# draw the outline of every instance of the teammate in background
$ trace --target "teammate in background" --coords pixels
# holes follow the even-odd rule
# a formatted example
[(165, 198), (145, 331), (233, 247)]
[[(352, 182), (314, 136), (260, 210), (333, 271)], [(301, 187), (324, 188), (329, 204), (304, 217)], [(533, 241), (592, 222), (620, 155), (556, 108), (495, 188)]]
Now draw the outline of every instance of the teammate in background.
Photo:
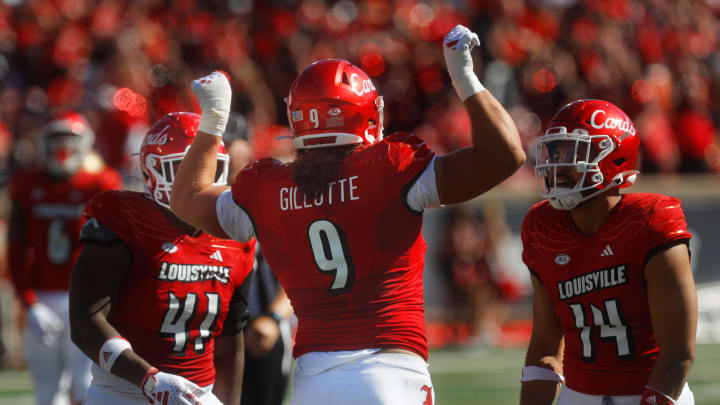
[[(245, 331), (245, 364), (243, 376), (242, 405), (281, 405), (284, 400), (291, 363), (290, 353), (292, 341), (289, 319), (293, 311), (287, 296), (269, 267), (261, 251), (261, 247), (256, 244), (254, 271), (249, 287), (248, 300), (249, 319)], [(238, 113), (231, 112), (222, 138), (229, 155), (229, 185), (241, 169), (252, 162), (253, 149), (251, 143), (251, 129), (245, 117)]]
[(564, 106), (553, 118), (544, 136), (539, 139), (535, 171), (541, 196), (548, 199), (535, 205), (526, 216), (522, 230), (523, 260), (531, 271), (535, 293), (533, 303), (533, 329), (522, 377), (521, 405), (552, 404), (560, 382), (567, 379), (558, 399), (558, 405), (593, 404), (691, 405), (695, 402), (685, 379), (693, 362), (697, 319), (697, 298), (689, 258), (688, 244), (690, 237), (679, 199), (657, 194), (620, 194), (620, 189), (632, 185), (637, 177), (638, 135), (628, 116), (613, 104), (599, 100), (580, 100)]
[(242, 403), (248, 405), (281, 405), (284, 401), (291, 364), (291, 349), (292, 345), (291, 326), (289, 320), (293, 313), (293, 309), (287, 296), (263, 256), (261, 247), (257, 245), (255, 261), (256, 266), (249, 292), (249, 305), (250, 319), (245, 331), (246, 345)]
[[(72, 339), (95, 364), (92, 368), (93, 379), (83, 404), (157, 404), (240, 404), (243, 360), (243, 328), (247, 320), (246, 308), (248, 276), (252, 268), (255, 241), (250, 239), (248, 243), (220, 240), (196, 229), (178, 219), (169, 209), (170, 193), (175, 172), (196, 132), (201, 116), (191, 113), (173, 113), (165, 116), (150, 128), (141, 146), (140, 163), (145, 182), (145, 194), (130, 191), (101, 193), (89, 203), (83, 214), (89, 219), (81, 231), (81, 238), (86, 244), (73, 271), (70, 292), (70, 312)], [(228, 158), (222, 145), (218, 145), (212, 153), (215, 162), (212, 183), (227, 184)], [(219, 382), (215, 388), (216, 369)]]
[(81, 215), (84, 205), (96, 194), (102, 191), (122, 188), (121, 176), (113, 169), (86, 165), (95, 137), (84, 117), (76, 112), (66, 111), (55, 116), (47, 125), (40, 129), (38, 142), (43, 162), (42, 167), (20, 171), (11, 178), (9, 188), (12, 204), (8, 234), (8, 266), (11, 280), (17, 295), (26, 310), (26, 324), (24, 330), (24, 355), (33, 379), (36, 400), (39, 405), (46, 405), (71, 402), (79, 405), (90, 383), (90, 364), (85, 357), (71, 342), (68, 319), (68, 288), (72, 267), (83, 245), (77, 237), (84, 220)]
[(181, 219), (215, 235), (242, 241), (257, 235), (267, 261), (289, 297), (299, 322), (294, 350), (297, 361), (292, 382), (292, 404), (432, 404), (435, 395), (428, 370), (424, 318), (422, 276), (426, 246), (421, 233), (423, 209), (472, 199), (500, 183), (522, 166), (524, 156), (516, 127), (505, 110), (481, 84), (474, 74), (470, 50), (479, 43), (478, 37), (465, 27), (457, 26), (446, 37), (443, 46), (451, 79), (471, 118), (473, 145), (437, 157), (421, 139), (404, 132), (382, 138), (382, 101), (366, 73), (344, 60), (325, 60), (312, 64), (301, 73), (290, 89), (287, 112), (299, 157), (287, 165), (272, 159), (258, 160), (241, 171), (231, 188), (211, 186), (215, 157), (209, 152), (218, 146), (230, 108), (231, 90), (227, 77), (217, 72), (192, 83), (203, 112), (199, 131), (178, 174), (172, 196), (172, 208)]

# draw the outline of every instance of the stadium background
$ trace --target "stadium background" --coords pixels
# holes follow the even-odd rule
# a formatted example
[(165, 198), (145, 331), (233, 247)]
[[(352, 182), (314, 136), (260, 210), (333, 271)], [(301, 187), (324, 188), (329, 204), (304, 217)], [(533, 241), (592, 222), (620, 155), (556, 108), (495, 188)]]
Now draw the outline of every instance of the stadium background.
[[(233, 110), (248, 118), (256, 157), (275, 156), (288, 159), (293, 153), (290, 142), (275, 139), (287, 133), (283, 98), (297, 73), (314, 60), (331, 57), (347, 58), (368, 72), (385, 100), (385, 133), (401, 130), (414, 131), (440, 153), (469, 143), (469, 121), (445, 74), (440, 40), (456, 24), (465, 24), (478, 33), (483, 44), (474, 54), (476, 71), (484, 84), (509, 110), (519, 128), (529, 157), (527, 166), (493, 192), (463, 206), (478, 217), (489, 212), (503, 216), (509, 232), (501, 276), (511, 290), (501, 297), (506, 311), (499, 334), (492, 342), (467, 342), (467, 331), (449, 321), (448, 309), (453, 293), (442, 262), (451, 210), (437, 210), (426, 214), (424, 233), (429, 245), (425, 280), (431, 369), (441, 404), (514, 403), (519, 391), (518, 380), (529, 323), (528, 275), (517, 259), (517, 234), (524, 213), (536, 199), (533, 171), (534, 143), (555, 110), (572, 99), (597, 97), (612, 101), (630, 114), (640, 132), (642, 153), (641, 178), (633, 191), (659, 191), (682, 198), (693, 239), (693, 269), (698, 283), (701, 306), (698, 357), (689, 377), (699, 404), (720, 404), (720, 263), (720, 151), (718, 133), (720, 98), (720, 0), (487, 0), (423, 1), (223, 0), (197, 1), (1, 0), (0, 5), (0, 185), (2, 196), (0, 219), (4, 229), (8, 206), (4, 188), (8, 177), (20, 167), (39, 163), (34, 134), (54, 110), (71, 107), (85, 113), (96, 131), (98, 156), (124, 174), (127, 188), (140, 189), (136, 162), (129, 154), (136, 151), (148, 125), (169, 111), (199, 110), (188, 88), (191, 80), (221, 67), (233, 76)], [(4, 352), (0, 374), (0, 403), (29, 403), (30, 383), (22, 366), (15, 327), (21, 318), (6, 279), (2, 277), (0, 299)]]

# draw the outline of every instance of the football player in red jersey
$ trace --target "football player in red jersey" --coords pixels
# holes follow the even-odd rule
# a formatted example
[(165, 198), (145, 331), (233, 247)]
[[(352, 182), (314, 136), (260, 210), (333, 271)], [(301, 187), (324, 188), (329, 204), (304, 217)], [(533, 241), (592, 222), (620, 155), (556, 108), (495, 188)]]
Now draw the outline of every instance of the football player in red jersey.
[(198, 134), (180, 169), (172, 195), (172, 208), (183, 220), (218, 236), (244, 241), (256, 234), (268, 261), (292, 302), (298, 322), (294, 351), (296, 366), (292, 382), (292, 404), (401, 404), (421, 404), (435, 397), (428, 371), (424, 320), (422, 275), (426, 245), (421, 234), (423, 209), (468, 200), (494, 187), (516, 171), (525, 161), (517, 130), (506, 111), (483, 87), (473, 72), (470, 50), (479, 43), (478, 37), (465, 27), (457, 26), (445, 38), (443, 49), (453, 83), (471, 118), (473, 145), (443, 156), (436, 156), (420, 138), (404, 132), (383, 137), (382, 128), (383, 103), (368, 75), (345, 60), (323, 60), (310, 65), (294, 81), (287, 102), (288, 117), (299, 157), (287, 165), (272, 159), (259, 160), (241, 171), (231, 189), (211, 186), (214, 158), (209, 152), (219, 144), (229, 109), (231, 92), (228, 79), (218, 72), (192, 83), (204, 115)]
[(537, 146), (536, 176), (541, 196), (548, 199), (533, 206), (525, 219), (522, 230), (523, 259), (530, 270), (535, 293), (533, 303), (533, 330), (522, 375), (521, 405), (551, 404), (561, 381), (567, 381), (557, 401), (561, 405), (588, 404), (643, 405), (694, 404), (693, 395), (685, 382), (694, 357), (697, 316), (696, 292), (690, 266), (688, 244), (690, 237), (679, 199), (658, 194), (620, 194), (620, 188), (631, 186), (637, 177), (638, 135), (629, 117), (615, 105), (601, 100), (579, 100), (565, 106), (556, 113)]
[(34, 382), (36, 402), (41, 405), (49, 405), (59, 401), (79, 403), (90, 383), (90, 364), (85, 357), (71, 342), (68, 321), (68, 288), (72, 266), (82, 247), (77, 237), (84, 220), (81, 214), (84, 206), (96, 193), (122, 187), (121, 175), (109, 168), (86, 165), (95, 137), (94, 133), (82, 115), (72, 111), (65, 111), (53, 117), (49, 123), (40, 129), (38, 143), (44, 160), (42, 167), (20, 171), (11, 178), (9, 189), (12, 205), (8, 238), (9, 242), (8, 260), (10, 277), (16, 292), (26, 311), (26, 324), (24, 330), (24, 355)]
[[(93, 379), (84, 401), (84, 405), (105, 404), (182, 404), (240, 404), (243, 360), (243, 328), (246, 322), (247, 286), (254, 258), (254, 238), (245, 243), (219, 239), (196, 229), (178, 219), (169, 209), (170, 194), (175, 173), (196, 133), (201, 116), (191, 113), (170, 113), (150, 127), (141, 147), (140, 163), (145, 182), (145, 193), (118, 191), (101, 193), (89, 203), (84, 212), (88, 220), (81, 231), (81, 239), (87, 243), (73, 269), (70, 292), (70, 314), (72, 339), (95, 364), (92, 368)], [(221, 143), (213, 152), (213, 159), (218, 162), (213, 174), (213, 183), (227, 183), (228, 158)], [(225, 381), (213, 388), (216, 378), (216, 367), (218, 380)]]

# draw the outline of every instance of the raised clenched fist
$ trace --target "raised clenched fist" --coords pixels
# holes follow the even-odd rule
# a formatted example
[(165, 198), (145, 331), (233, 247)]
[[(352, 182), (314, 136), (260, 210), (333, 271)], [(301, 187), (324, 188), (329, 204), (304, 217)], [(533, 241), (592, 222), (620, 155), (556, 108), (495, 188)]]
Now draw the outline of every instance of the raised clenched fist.
[(475, 94), (485, 89), (475, 75), (473, 71), (473, 62), (470, 52), (474, 46), (480, 46), (480, 41), (478, 36), (466, 27), (461, 25), (457, 25), (447, 34), (443, 42), (443, 51), (448, 71), (455, 89), (458, 94), (463, 101), (474, 94)]
[(225, 72), (219, 71), (215, 71), (209, 75), (195, 80), (191, 83), (191, 88), (197, 99), (202, 111), (202, 117), (199, 125), (198, 130), (212, 135), (221, 136), (224, 132), (229, 117), (232, 94), (229, 77)]

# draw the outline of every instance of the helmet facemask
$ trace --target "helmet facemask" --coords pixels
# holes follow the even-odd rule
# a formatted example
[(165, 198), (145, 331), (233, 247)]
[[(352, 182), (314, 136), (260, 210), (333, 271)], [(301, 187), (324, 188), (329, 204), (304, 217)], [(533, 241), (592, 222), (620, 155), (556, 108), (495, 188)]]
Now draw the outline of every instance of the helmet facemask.
[[(187, 152), (187, 149), (185, 153), (178, 153), (165, 155), (151, 154), (146, 154), (143, 167), (150, 173), (143, 173), (145, 178), (145, 194), (167, 209), (170, 209), (170, 196), (174, 179), (180, 164)], [(217, 166), (213, 185), (227, 185), (227, 180), (229, 169), (229, 156), (226, 154), (218, 153), (217, 158)]]
[[(556, 209), (569, 210), (600, 193), (605, 191), (623, 182), (623, 175), (618, 175), (608, 184), (604, 184), (604, 177), (599, 163), (613, 151), (614, 145), (610, 136), (606, 135), (590, 135), (584, 129), (577, 129), (568, 133), (565, 127), (554, 127), (547, 130), (545, 135), (541, 137), (537, 145), (537, 162), (535, 168), (536, 179), (541, 196), (548, 199), (551, 205)], [(578, 175), (577, 180), (573, 179)]]
[[(197, 128), (201, 118), (199, 114), (186, 112), (174, 112), (166, 115), (155, 123), (147, 132), (140, 149), (140, 167), (143, 174), (145, 195), (165, 208), (170, 208), (170, 195), (177, 171), (182, 160), (186, 155), (197, 132)], [(229, 157), (221, 140), (217, 153), (217, 167), (213, 185), (221, 185), (226, 186), (229, 169)]]
[(637, 169), (639, 138), (631, 120), (620, 108), (606, 101), (593, 99), (582, 99), (567, 104), (554, 115), (546, 132), (538, 141), (536, 166), (535, 170), (538, 188), (542, 197), (547, 199), (555, 209), (569, 210), (597, 195), (616, 187), (623, 188), (631, 186), (639, 173)]

